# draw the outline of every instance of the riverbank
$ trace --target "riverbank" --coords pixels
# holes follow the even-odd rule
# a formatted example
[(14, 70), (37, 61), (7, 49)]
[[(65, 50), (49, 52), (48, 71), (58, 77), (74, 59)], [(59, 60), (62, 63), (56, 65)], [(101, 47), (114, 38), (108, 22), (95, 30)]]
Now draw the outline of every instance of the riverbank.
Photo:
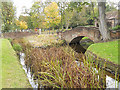
[(120, 67), (119, 54), (118, 56), (119, 52), (118, 48), (120, 48), (118, 46), (120, 42), (120, 39), (112, 41), (109, 42), (99, 43), (92, 44), (91, 47), (90, 45), (86, 52), (86, 54), (90, 55), (95, 58), (100, 62), (102, 63), (106, 63), (106, 67), (108, 67), (110, 69), (114, 70), (118, 68), (119, 65)]
[[(75, 87), (79, 87), (83, 88), (88, 87), (94, 87), (101, 88), (107, 85), (108, 88), (109, 86), (108, 84), (104, 85), (109, 81), (106, 81), (106, 76), (105, 71), (98, 69), (97, 73), (91, 66), (94, 66), (93, 63), (87, 62), (84, 57), (83, 54), (79, 53), (77, 53), (71, 48), (68, 45), (56, 47), (57, 46), (53, 43), (56, 43), (57, 36), (55, 39), (54, 35), (48, 36), (50, 35), (36, 35), (38, 36), (34, 35), (36, 36), (32, 36), (19, 39), (16, 39), (12, 41), (12, 44), (20, 44), (22, 47), (26, 57), (25, 58), (25, 64), (28, 69), (30, 68), (31, 73), (34, 75), (34, 80), (38, 81), (38, 86), (42, 84), (43, 88), (44, 86), (49, 87), (58, 87), (56, 88), (66, 87), (70, 88)], [(48, 45), (54, 45), (53, 47), (49, 47), (47, 48), (46, 46), (50, 46)], [(42, 46), (45, 45), (45, 48), (37, 48)], [(111, 87), (117, 87), (115, 84)], [(98, 80), (98, 76), (100, 76), (99, 81)], [(95, 68), (99, 67), (98, 66), (97, 64)], [(76, 57), (78, 60), (80, 61), (76, 61)], [(98, 82), (100, 81), (103, 83)], [(81, 62), (82, 61), (84, 62)], [(101, 77), (101, 80), (100, 79)]]
[(2, 79), (2, 84), (0, 84), (1, 85), (0, 88), (31, 88), (30, 84), (29, 83), (26, 75), (25, 74), (24, 70), (22, 68), (22, 66), (21, 66), (18, 58), (15, 51), (13, 49), (9, 41), (10, 40), (4, 39), (0, 39), (2, 43), (2, 45), (1, 43), (2, 47), (0, 51), (2, 50), (2, 57), (0, 58), (2, 61), (1, 63), (0, 61), (0, 66), (2, 63), (2, 73), (0, 73), (0, 74), (2, 78), (1, 81)]

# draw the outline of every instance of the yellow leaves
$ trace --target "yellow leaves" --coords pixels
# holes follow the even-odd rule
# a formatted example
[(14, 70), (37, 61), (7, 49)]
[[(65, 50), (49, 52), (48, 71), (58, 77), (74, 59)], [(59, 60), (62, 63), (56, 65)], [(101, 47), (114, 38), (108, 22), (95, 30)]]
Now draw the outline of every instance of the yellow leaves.
[(20, 29), (27, 29), (28, 27), (26, 22), (24, 21), (22, 21), (16, 20), (16, 25), (20, 27)]
[(54, 27), (54, 26), (59, 24), (61, 20), (61, 16), (59, 14), (59, 9), (57, 3), (53, 2), (51, 3), (47, 6), (45, 7), (44, 12), (46, 16), (45, 20), (47, 23), (46, 22), (47, 26), (46, 24), (47, 27), (49, 24), (50, 27)]
[(20, 21), (20, 28), (23, 29), (27, 29), (27, 27), (28, 27), (26, 22), (24, 21)]
[(16, 25), (19, 26), (19, 20), (16, 20)]

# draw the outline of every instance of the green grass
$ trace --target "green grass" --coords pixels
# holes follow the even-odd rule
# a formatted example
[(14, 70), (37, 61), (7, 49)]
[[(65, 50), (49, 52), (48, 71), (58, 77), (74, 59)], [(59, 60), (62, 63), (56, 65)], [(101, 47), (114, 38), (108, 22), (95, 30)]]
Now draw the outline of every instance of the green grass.
[(99, 57), (103, 58), (114, 63), (115, 64), (119, 64), (120, 66), (120, 63), (118, 61), (118, 41), (120, 44), (120, 40), (114, 40), (116, 41), (112, 41), (103, 43), (96, 43), (91, 45), (91, 46), (87, 49), (91, 51)]
[(31, 87), (25, 74), (24, 69), (23, 71), (21, 64), (20, 66), (19, 60), (9, 41), (7, 39), (0, 39), (1, 40), (2, 40), (2, 48), (0, 50), (2, 49), (2, 58), (1, 57), (0, 60), (2, 59), (2, 61), (1, 63), (0, 61), (0, 65), (2, 64), (2, 74), (0, 72), (0, 75), (2, 75), (2, 79), (1, 78), (0, 80), (2, 80), (2, 83), (0, 87), (5, 88), (29, 88)]
[(88, 37), (84, 37), (81, 39), (90, 39)]

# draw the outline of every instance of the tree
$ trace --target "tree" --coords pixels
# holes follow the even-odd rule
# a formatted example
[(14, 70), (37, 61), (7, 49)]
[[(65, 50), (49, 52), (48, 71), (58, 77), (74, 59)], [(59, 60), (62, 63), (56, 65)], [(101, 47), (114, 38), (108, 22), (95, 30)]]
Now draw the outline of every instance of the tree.
[(105, 41), (110, 39), (110, 33), (107, 27), (106, 19), (105, 14), (105, 2), (98, 2), (99, 16), (100, 21), (99, 24), (99, 29), (103, 39)]
[(82, 26), (87, 24), (87, 20), (88, 18), (86, 16), (86, 8), (88, 7), (83, 6), (82, 10), (79, 12), (78, 12), (75, 10), (74, 10), (72, 19), (71, 20), (71, 25), (70, 26), (74, 27), (78, 26)]
[(31, 9), (30, 10), (29, 16), (30, 15), (31, 16), (31, 20), (33, 23), (34, 28), (44, 28), (45, 26), (44, 25), (45, 17), (43, 12), (44, 8), (45, 7), (43, 2), (39, 1), (38, 2), (34, 2), (34, 4), (33, 4)]
[(24, 21), (22, 21), (16, 20), (16, 24), (21, 30), (26, 29), (28, 28), (27, 23)]
[(33, 25), (31, 18), (31, 16), (26, 16), (20, 15), (19, 17), (19, 21), (25, 21), (27, 23), (28, 27), (28, 29), (33, 29), (34, 28)]
[[(84, 19), (86, 19), (85, 15), (84, 15), (81, 13), (84, 6), (85, 5), (89, 4), (86, 2), (69, 2), (65, 10), (64, 9), (65, 19), (65, 25), (67, 30), (69, 26), (72, 25), (73, 27), (77, 26), (81, 24), (82, 25), (83, 23), (87, 23), (83, 21), (87, 21)], [(82, 22), (80, 21), (83, 20)]]
[(67, 30), (72, 21), (71, 20), (73, 16), (73, 11), (71, 11), (65, 10), (65, 24), (66, 30)]
[(67, 8), (69, 3), (65, 1), (66, 2), (58, 2), (58, 5), (61, 17), (61, 21), (59, 25), (60, 29), (61, 27), (63, 31), (63, 26), (65, 23), (65, 12), (66, 6)]
[(113, 11), (117, 10), (114, 5), (116, 5), (112, 2), (108, 2), (110, 3), (107, 3), (106, 8), (105, 12), (106, 10), (106, 12)]
[(15, 16), (15, 7), (14, 7), (12, 2), (3, 2), (1, 3), (2, 13), (2, 20), (4, 25), (4, 29), (3, 32), (5, 32), (12, 29), (13, 27), (13, 23), (15, 19), (14, 20)]
[(46, 6), (44, 10), (45, 16), (45, 21), (47, 28), (50, 27), (52, 27), (54, 29), (55, 26), (59, 25), (59, 24), (61, 20), (61, 15), (59, 15), (59, 9), (57, 3), (53, 2), (51, 3), (47, 6)]
[(88, 5), (90, 3), (86, 2), (70, 2), (69, 6), (68, 4), (68, 9), (72, 11), (77, 10), (75, 11), (80, 12), (82, 9), (83, 5)]

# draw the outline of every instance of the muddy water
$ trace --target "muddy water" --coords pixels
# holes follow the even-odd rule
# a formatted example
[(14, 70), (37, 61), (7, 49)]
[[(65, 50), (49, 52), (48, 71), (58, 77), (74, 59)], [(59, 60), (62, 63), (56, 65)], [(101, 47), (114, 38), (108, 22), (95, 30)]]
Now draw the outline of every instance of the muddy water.
[[(116, 81), (115, 79), (115, 75), (112, 73), (105, 70), (104, 69), (106, 79), (105, 77), (106, 87), (107, 88), (118, 88), (119, 86), (119, 90), (120, 90), (120, 81)], [(89, 46), (90, 45), (94, 43), (88, 40), (89, 41), (85, 43), (86, 42), (82, 42), (78, 44), (74, 44), (70, 45), (71, 48), (78, 53), (85, 53), (86, 50)], [(83, 66), (84, 65), (82, 61), (80, 62), (76, 61), (79, 66), (81, 62)], [(97, 69), (93, 67), (92, 67), (96, 72), (97, 73), (98, 73), (98, 69)], [(85, 44), (87, 43), (87, 45)]]

